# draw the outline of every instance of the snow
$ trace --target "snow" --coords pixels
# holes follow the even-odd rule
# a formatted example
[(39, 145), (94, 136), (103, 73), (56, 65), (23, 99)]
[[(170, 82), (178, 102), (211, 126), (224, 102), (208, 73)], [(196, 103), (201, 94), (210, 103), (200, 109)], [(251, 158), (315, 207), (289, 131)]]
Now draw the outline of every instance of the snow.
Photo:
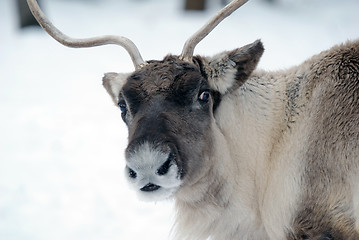
[[(30, 28), (19, 31), (14, 0), (0, 0), (0, 73), (2, 86), (0, 92), (0, 240), (71, 240), (168, 239), (174, 213), (172, 201), (153, 203), (141, 202), (127, 186), (123, 174), (127, 130), (121, 119), (119, 110), (115, 108), (101, 84), (103, 73), (112, 71), (127, 72), (134, 70), (128, 54), (118, 46), (110, 46), (88, 49), (69, 49), (57, 43), (40, 29)], [(264, 43), (266, 50), (259, 67), (271, 70), (281, 69), (300, 63), (310, 56), (339, 43), (359, 38), (359, 0), (301, 0), (279, 0), (273, 6), (262, 0), (252, 0), (218, 26), (196, 49), (197, 54), (209, 55), (239, 47), (260, 38)], [(181, 11), (183, 0), (72, 0), (42, 0), (43, 8), (56, 26), (70, 36), (83, 37), (105, 34), (121, 34), (133, 40), (146, 60), (162, 58), (169, 53), (179, 54), (186, 39), (192, 34), (221, 7), (219, 0), (210, 0), (207, 11), (201, 13)]]

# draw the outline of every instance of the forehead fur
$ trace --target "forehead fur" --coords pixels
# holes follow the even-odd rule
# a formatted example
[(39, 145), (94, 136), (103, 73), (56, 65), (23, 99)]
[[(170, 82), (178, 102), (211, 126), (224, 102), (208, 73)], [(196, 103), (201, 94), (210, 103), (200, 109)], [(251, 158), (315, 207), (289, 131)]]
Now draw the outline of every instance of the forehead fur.
[(177, 57), (169, 55), (163, 61), (151, 61), (144, 67), (131, 75), (123, 89), (124, 95), (130, 97), (133, 95), (137, 95), (143, 99), (150, 96), (153, 96), (164, 93), (172, 93), (180, 91), (180, 94), (185, 94), (189, 91), (197, 88), (201, 81), (202, 76), (200, 70), (196, 65), (179, 60)]

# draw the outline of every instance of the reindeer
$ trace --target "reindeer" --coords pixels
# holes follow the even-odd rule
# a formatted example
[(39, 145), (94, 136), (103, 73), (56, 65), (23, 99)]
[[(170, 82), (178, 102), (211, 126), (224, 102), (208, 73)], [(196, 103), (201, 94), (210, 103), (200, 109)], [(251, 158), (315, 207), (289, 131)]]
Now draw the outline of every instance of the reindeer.
[(128, 74), (106, 73), (102, 83), (122, 113), (122, 118), (128, 128), (128, 145), (125, 151), (127, 180), (141, 198), (155, 200), (174, 198), (177, 211), (175, 227), (177, 239), (256, 240), (298, 240), (302, 239), (323, 240), (359, 240), (359, 40), (339, 45), (312, 57), (300, 65), (283, 71), (269, 72), (255, 69), (265, 48), (260, 40), (234, 50), (223, 52), (213, 57), (193, 56), (195, 46), (221, 21), (246, 2), (245, 0), (232, 1), (186, 42), (180, 56), (168, 55), (162, 60), (144, 61), (135, 45), (127, 37), (107, 36), (88, 39), (70, 39), (53, 26), (43, 14), (34, 0), (27, 0), (33, 13), (45, 30), (58, 41), (69, 47), (87, 47), (108, 44), (119, 44), (129, 52), (136, 70)]

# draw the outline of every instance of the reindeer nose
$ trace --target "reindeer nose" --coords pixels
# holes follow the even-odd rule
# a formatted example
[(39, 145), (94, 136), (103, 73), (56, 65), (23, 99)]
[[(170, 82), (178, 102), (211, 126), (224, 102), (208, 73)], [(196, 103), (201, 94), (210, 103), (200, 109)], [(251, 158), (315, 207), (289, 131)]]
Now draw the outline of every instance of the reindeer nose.
[(141, 191), (148, 192), (155, 191), (159, 189), (160, 187), (160, 186), (150, 183), (148, 183), (148, 184), (140, 189)]
[(137, 178), (137, 174), (133, 169), (129, 168), (128, 169), (128, 173), (130, 177), (134, 179)]

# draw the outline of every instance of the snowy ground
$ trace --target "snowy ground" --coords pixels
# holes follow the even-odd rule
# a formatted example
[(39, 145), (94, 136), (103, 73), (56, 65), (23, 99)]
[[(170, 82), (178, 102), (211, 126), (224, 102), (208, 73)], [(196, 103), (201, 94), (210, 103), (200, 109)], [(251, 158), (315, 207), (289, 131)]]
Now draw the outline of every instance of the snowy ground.
[[(56, 42), (39, 29), (31, 28), (21, 31), (17, 28), (15, 0), (0, 0), (0, 113), (0, 240), (106, 240), (167, 239), (173, 219), (172, 202), (146, 203), (140, 202), (128, 188), (123, 176), (124, 159), (123, 152), (126, 145), (126, 129), (120, 118), (120, 114), (101, 85), (102, 73), (113, 71), (124, 72), (132, 71), (132, 64), (126, 52), (116, 45), (92, 49), (68, 49)], [(208, 55), (238, 47), (261, 38), (267, 48), (259, 67), (271, 70), (279, 69), (298, 64), (312, 55), (346, 40), (359, 38), (359, 0), (279, 0), (275, 6), (260, 0), (254, 0), (247, 4), (225, 21), (196, 48), (196, 53)], [(44, 9), (55, 24), (70, 36), (83, 37), (104, 34), (121, 34), (130, 38), (136, 43), (145, 59), (160, 59), (168, 53), (179, 54), (186, 39), (198, 28), (220, 7), (219, 0), (211, 0), (209, 8), (205, 13), (186, 13), (181, 10), (183, 0), (42, 0)]]

